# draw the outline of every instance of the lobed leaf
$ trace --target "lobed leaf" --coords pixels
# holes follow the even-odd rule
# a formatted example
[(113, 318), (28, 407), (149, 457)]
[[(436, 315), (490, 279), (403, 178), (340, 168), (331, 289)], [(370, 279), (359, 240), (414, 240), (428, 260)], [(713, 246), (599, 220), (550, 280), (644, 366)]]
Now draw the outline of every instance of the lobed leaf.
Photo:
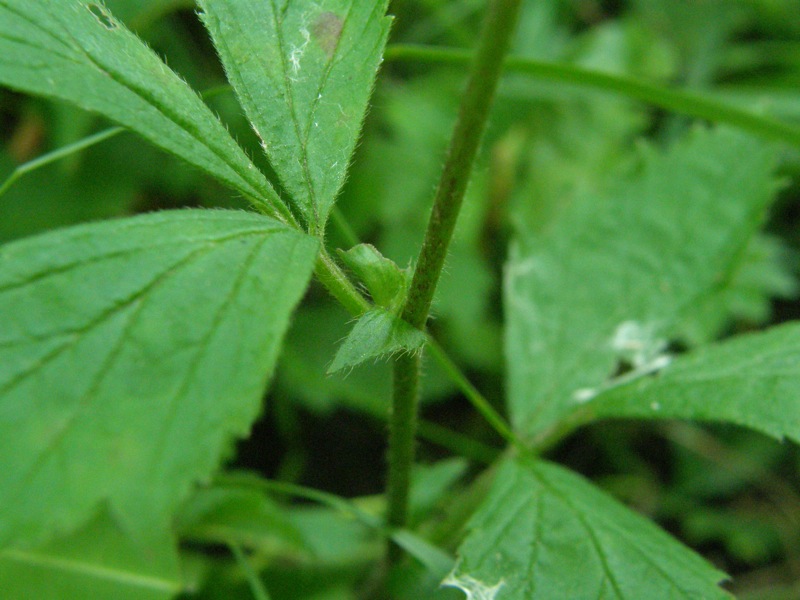
[(786, 437), (800, 443), (800, 323), (794, 322), (761, 332), (738, 336), (728, 341), (702, 348), (676, 359), (656, 376), (644, 378), (604, 391), (586, 405), (587, 414), (593, 418), (612, 417), (673, 418), (727, 422), (755, 429), (779, 439)]
[(771, 174), (775, 160), (774, 150), (759, 141), (731, 130), (694, 130), (691, 135), (664, 155), (647, 149), (641, 171), (623, 180), (613, 194), (581, 194), (540, 233), (519, 232), (512, 246), (505, 279), (506, 331), (510, 409), (517, 427), (529, 434), (541, 433), (600, 390), (617, 371), (631, 370), (629, 377), (651, 372), (666, 364), (665, 345), (683, 332), (686, 322), (697, 318), (697, 309), (725, 291), (742, 265), (748, 245), (761, 224), (776, 185)]
[(75, 530), (104, 502), (126, 528), (134, 531), (165, 523), (193, 483), (204, 478), (216, 467), (232, 436), (244, 434), (257, 414), (290, 314), (306, 287), (316, 258), (317, 242), (264, 216), (232, 211), (183, 210), (81, 226), (0, 246), (0, 446), (0, 545), (34, 543), (55, 532)]
[(0, 0), (0, 84), (20, 91), (65, 101), (87, 110), (99, 113), (131, 129), (158, 146), (184, 159), (250, 198), (272, 206), (278, 213), (286, 211), (274, 190), (195, 92), (140, 40), (111, 15), (101, 2), (87, 2), (83, 0)]
[(626, 508), (575, 473), (545, 461), (527, 462), (519, 460), (502, 463), (489, 495), (468, 526), (469, 533), (459, 549), (459, 563), (443, 584), (461, 588), (473, 600), (522, 600), (560, 598), (593, 598), (637, 600), (643, 598), (729, 598), (717, 585), (725, 576), (648, 520)]
[(274, 169), (311, 228), (322, 230), (344, 178), (361, 126), (388, 34), (390, 19), (385, 16), (387, 0), (319, 0), (313, 3), (284, 0), (200, 0), (203, 20), (210, 32), (228, 75)]

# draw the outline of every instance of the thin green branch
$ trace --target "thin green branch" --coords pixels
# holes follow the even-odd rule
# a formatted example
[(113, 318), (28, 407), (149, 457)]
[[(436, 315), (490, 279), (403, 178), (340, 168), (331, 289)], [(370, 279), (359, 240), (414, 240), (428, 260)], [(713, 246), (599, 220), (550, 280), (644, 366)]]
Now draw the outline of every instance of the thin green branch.
[(528, 451), (525, 444), (520, 440), (502, 416), (467, 378), (432, 337), (428, 335), (427, 345), (434, 357), (451, 380), (455, 382), (473, 406), (502, 438), (522, 452)]
[[(715, 122), (724, 123), (766, 138), (800, 146), (800, 127), (773, 118), (748, 111), (699, 93), (674, 89), (646, 82), (630, 77), (603, 73), (572, 65), (546, 62), (511, 56), (505, 60), (505, 71), (526, 74), (544, 80), (555, 81), (622, 95), (682, 114)], [(469, 51), (449, 48), (409, 45), (394, 45), (386, 49), (385, 60), (402, 61), (414, 61), (443, 64), (468, 65), (472, 55)]]
[(419, 419), (417, 433), (420, 438), (444, 448), (456, 455), (487, 465), (492, 464), (501, 455), (501, 449), (483, 443), (461, 433), (447, 428), (433, 422)]
[(229, 542), (229, 547), (236, 560), (243, 572), (253, 595), (256, 600), (270, 600), (270, 596), (266, 588), (258, 575), (253, 568), (244, 552), (238, 544), (234, 542)]
[[(424, 330), (433, 297), (442, 269), (502, 69), (502, 65), (519, 12), (521, 0), (492, 0), (489, 4), (465, 92), (462, 99), (440, 181), (435, 194), (428, 225), (402, 313), (402, 318), (414, 327)], [(417, 423), (420, 356), (415, 354), (398, 356), (393, 365), (394, 385), (388, 457), (389, 467), (387, 490), (387, 522), (391, 528), (402, 528), (407, 522), (410, 473), (413, 464), (415, 438)], [(399, 548), (390, 543), (388, 557), (390, 564), (399, 558)]]
[(214, 483), (218, 485), (226, 485), (239, 486), (259, 489), (265, 492), (286, 495), (306, 499), (333, 509), (355, 519), (367, 527), (379, 531), (383, 531), (384, 524), (380, 518), (359, 508), (352, 502), (339, 496), (313, 488), (287, 482), (256, 478), (249, 475), (228, 474), (218, 474), (214, 479)]
[(0, 196), (6, 193), (8, 189), (22, 177), (31, 172), (106, 140), (119, 134), (127, 130), (122, 127), (112, 127), (82, 139), (39, 156), (18, 166), (4, 182), (0, 187)]
[(235, 485), (259, 489), (265, 492), (286, 495), (309, 500), (328, 507), (357, 520), (363, 525), (392, 540), (399, 546), (405, 549), (424, 565), (433, 573), (439, 575), (441, 571), (448, 572), (452, 567), (455, 560), (448, 554), (411, 531), (403, 529), (389, 529), (379, 517), (360, 508), (348, 499), (317, 489), (291, 483), (231, 474), (218, 474), (213, 483), (220, 485)]
[[(0, 186), (0, 196), (6, 193), (8, 189), (22, 177), (40, 168), (98, 144), (128, 130), (126, 127), (114, 126), (83, 138), (77, 141), (41, 155), (16, 167), (9, 177)], [(205, 100), (232, 91), (231, 85), (225, 84), (208, 89), (200, 94)]]

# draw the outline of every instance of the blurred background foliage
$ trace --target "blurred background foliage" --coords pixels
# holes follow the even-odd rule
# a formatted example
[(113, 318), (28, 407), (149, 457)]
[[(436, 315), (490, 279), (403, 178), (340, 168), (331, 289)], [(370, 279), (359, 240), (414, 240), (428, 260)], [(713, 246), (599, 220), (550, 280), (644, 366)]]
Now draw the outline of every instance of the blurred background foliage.
[[(602, 191), (621, 173), (637, 169), (637, 145), (643, 138), (665, 147), (688, 130), (690, 119), (591, 89), (541, 81), (509, 72), (503, 80), (436, 302), (431, 331), (487, 397), (503, 410), (502, 314), (500, 284), (507, 243), (514, 230), (547, 228), (548, 219), (580, 191)], [(610, 422), (589, 426), (549, 452), (552, 457), (577, 470), (653, 519), (734, 577), (728, 588), (741, 598), (800, 598), (800, 454), (798, 447), (735, 428), (678, 423)], [(512, 53), (518, 56), (571, 64), (701, 92), (782, 119), (800, 121), (800, 0), (527, 0)], [(329, 377), (324, 373), (350, 326), (348, 314), (313, 286), (294, 320), (264, 415), (249, 438), (230, 452), (232, 465), (372, 503), (383, 488), (385, 423), (389, 398), (389, 368), (381, 362)], [(359, 241), (372, 243), (403, 267), (416, 256), (467, 68), (428, 61), (385, 61), (350, 174), (327, 234), (330, 247), (348, 248)], [(23, 176), (0, 197), (0, 242), (75, 223), (181, 206), (245, 207), (242, 200), (206, 177), (126, 132)], [(419, 474), (415, 503), (419, 525), (433, 541), (451, 549), (457, 540), (448, 524), (463, 522), (481, 482), (466, 484), (501, 444), (431, 360), (425, 364)], [(353, 586), (380, 548), (359, 526), (327, 508), (300, 505), (291, 509), (291, 522), (258, 540), (273, 598), (351, 598)], [(786, 182), (764, 235), (750, 249), (751, 256), (728, 300), (738, 318), (732, 323), (716, 323), (709, 313), (704, 330), (687, 332), (687, 338), (698, 341), (800, 317), (796, 280), (800, 242), (800, 150), (784, 147), (781, 168)], [(241, 110), (228, 88), (212, 47), (188, 0), (106, 0), (106, 4), (199, 91), (208, 91), (207, 100), (249, 152), (269, 172)], [(66, 106), (0, 90), (0, 183), (28, 161), (109, 127), (110, 123)], [(483, 0), (393, 0), (389, 11), (396, 16), (390, 42), (470, 48), (484, 8)], [(247, 587), (232, 562), (207, 562), (208, 548), (197, 547), (196, 564), (206, 598), (248, 597)], [(429, 597), (438, 584), (411, 564), (392, 576), (397, 598)], [(268, 505), (260, 506), (261, 524), (279, 522)], [(459, 592), (438, 590), (435, 597), (459, 598)], [(241, 498), (226, 508), (234, 515)]]

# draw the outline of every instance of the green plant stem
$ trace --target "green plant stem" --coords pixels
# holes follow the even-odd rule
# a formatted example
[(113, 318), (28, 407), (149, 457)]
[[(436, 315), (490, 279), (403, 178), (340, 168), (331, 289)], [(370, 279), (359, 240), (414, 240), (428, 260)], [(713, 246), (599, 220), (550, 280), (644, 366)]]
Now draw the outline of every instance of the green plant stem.
[[(393, 405), (389, 426), (388, 466), (389, 470), (387, 485), (387, 524), (391, 529), (402, 528), (407, 522), (412, 467), (414, 460), (414, 446), (416, 434), (419, 392), (419, 374), (421, 366), (421, 353), (406, 353), (396, 358), (393, 364)], [(388, 558), (390, 563), (395, 563), (401, 556), (400, 548), (391, 543), (388, 548)]]
[(229, 542), (229, 547), (236, 560), (243, 572), (253, 595), (256, 600), (270, 600), (270, 596), (260, 578), (253, 568), (244, 552), (237, 543)]
[(417, 262), (402, 315), (403, 319), (416, 328), (424, 328), (454, 229), (500, 75), (504, 56), (515, 24), (520, 0), (494, 0), (490, 4), (466, 89), (464, 93), (442, 173), (435, 195), (422, 247)]
[(328, 507), (356, 520), (363, 525), (394, 541), (398, 546), (404, 548), (432, 572), (442, 576), (453, 567), (454, 561), (450, 555), (425, 540), (411, 531), (400, 529), (389, 529), (379, 517), (358, 507), (354, 502), (331, 493), (291, 483), (231, 474), (219, 474), (214, 479), (214, 483), (220, 485), (239, 486), (258, 489), (268, 493), (282, 494), (306, 499)]
[(122, 127), (111, 127), (67, 145), (46, 153), (18, 166), (4, 182), (0, 187), (0, 197), (4, 194), (15, 182), (28, 173), (64, 158), (113, 137), (127, 130)]
[[(679, 113), (713, 122), (724, 123), (766, 138), (784, 142), (800, 147), (800, 127), (767, 116), (759, 115), (699, 93), (674, 89), (649, 83), (630, 77), (608, 74), (572, 65), (539, 61), (518, 57), (508, 56), (504, 62), (506, 71), (530, 75), (539, 79), (571, 84), (578, 87), (591, 88), (628, 97)], [(465, 50), (414, 45), (395, 45), (387, 48), (385, 60), (427, 62), (432, 63), (465, 65), (471, 60), (471, 53)]]
[[(418, 329), (424, 329), (450, 242), (502, 68), (503, 59), (516, 23), (521, 0), (492, 0), (489, 5), (465, 92), (463, 96), (441, 177), (435, 196), (426, 232), (402, 314), (403, 319)], [(411, 468), (413, 464), (421, 356), (417, 354), (399, 356), (393, 363), (394, 382), (388, 458), (389, 468), (387, 487), (387, 523), (392, 528), (403, 528), (407, 520)], [(390, 543), (387, 556), (390, 564), (395, 563), (401, 554), (399, 548)]]
[(491, 404), (472, 384), (432, 337), (428, 336), (427, 345), (434, 357), (451, 380), (455, 382), (473, 406), (502, 438), (522, 452), (526, 452), (527, 448), (504, 419)]
[(328, 253), (325, 248), (321, 247), (315, 270), (316, 276), (326, 289), (352, 314), (358, 316), (371, 308), (371, 304), (356, 288), (339, 266)]
[(498, 448), (482, 443), (463, 434), (452, 430), (433, 422), (419, 419), (417, 429), (418, 437), (448, 450), (455, 455), (470, 459), (475, 462), (487, 465), (492, 464), (500, 455), (502, 450)]

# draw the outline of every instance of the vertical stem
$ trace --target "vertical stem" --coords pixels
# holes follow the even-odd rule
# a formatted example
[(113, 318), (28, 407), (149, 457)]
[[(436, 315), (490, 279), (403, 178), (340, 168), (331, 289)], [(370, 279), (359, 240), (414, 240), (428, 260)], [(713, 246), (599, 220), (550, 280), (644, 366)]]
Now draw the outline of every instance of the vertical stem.
[[(414, 461), (414, 446), (417, 424), (419, 375), (421, 363), (421, 354), (415, 353), (402, 355), (395, 359), (393, 366), (393, 409), (389, 425), (389, 475), (387, 485), (387, 523), (390, 529), (402, 528), (407, 523), (411, 473), (411, 468)], [(397, 562), (402, 553), (399, 547), (390, 541), (388, 549), (388, 558), (391, 564)]]
[(445, 164), (435, 196), (424, 240), (416, 266), (402, 318), (415, 327), (422, 328), (426, 322), (434, 294), (455, 226), (474, 161), (483, 132), (502, 68), (503, 62), (516, 21), (520, 0), (492, 0), (489, 6), (471, 71), (447, 154)]
[[(521, 0), (491, 0), (483, 25), (466, 89), (464, 93), (439, 184), (435, 196), (423, 244), (416, 264), (402, 318), (415, 327), (424, 330), (434, 294), (453, 233), (470, 174), (502, 69), (502, 65), (516, 22)], [(416, 428), (420, 363), (420, 355), (402, 355), (393, 364), (394, 378), (393, 405), (390, 423), (389, 458), (389, 471), (387, 489), (388, 523), (391, 528), (405, 527), (407, 520), (410, 477), (414, 454), (414, 437)], [(396, 562), (400, 555), (399, 548), (390, 544), (388, 556), (390, 563)]]

